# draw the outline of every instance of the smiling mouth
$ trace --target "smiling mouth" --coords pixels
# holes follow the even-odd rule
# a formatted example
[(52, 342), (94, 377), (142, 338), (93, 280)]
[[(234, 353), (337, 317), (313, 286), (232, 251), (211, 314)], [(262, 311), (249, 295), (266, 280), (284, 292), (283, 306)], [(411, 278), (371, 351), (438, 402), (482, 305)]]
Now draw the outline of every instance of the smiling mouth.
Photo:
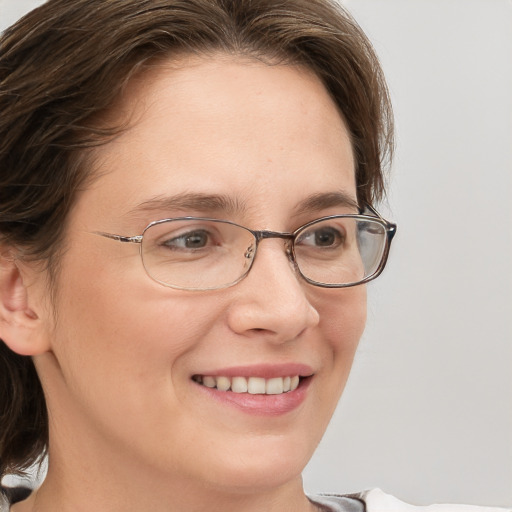
[(200, 385), (210, 388), (214, 388), (220, 391), (229, 391), (240, 394), (245, 393), (255, 395), (277, 395), (290, 392), (296, 390), (303, 378), (306, 378), (297, 375), (293, 376), (279, 377), (271, 378), (267, 379), (259, 377), (248, 377), (236, 376), (234, 377), (220, 376), (195, 375), (191, 378)]

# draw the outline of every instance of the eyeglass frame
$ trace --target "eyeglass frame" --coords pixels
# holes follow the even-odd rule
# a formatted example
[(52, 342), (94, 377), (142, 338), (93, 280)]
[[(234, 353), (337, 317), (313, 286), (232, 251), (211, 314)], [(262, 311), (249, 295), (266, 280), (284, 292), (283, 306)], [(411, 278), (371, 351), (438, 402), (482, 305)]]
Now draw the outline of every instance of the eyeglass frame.
[[(249, 274), (255, 260), (260, 240), (275, 238), (287, 240), (291, 242), (286, 250), (286, 254), (302, 278), (308, 283), (314, 286), (324, 288), (346, 288), (364, 284), (378, 277), (385, 268), (389, 254), (391, 243), (397, 231), (397, 225), (383, 218), (372, 206), (367, 204), (360, 214), (339, 214), (321, 217), (302, 225), (293, 232), (279, 232), (267, 230), (254, 230), (228, 220), (214, 218), (189, 216), (161, 219), (150, 223), (145, 227), (140, 235), (132, 236), (127, 236), (98, 231), (92, 233), (97, 235), (124, 243), (133, 243), (140, 244), (139, 251), (142, 263), (147, 275), (154, 281), (166, 287), (187, 291), (209, 291), (225, 289), (235, 285), (241, 281)], [(198, 220), (220, 222), (245, 229), (253, 235), (255, 240), (254, 256), (249, 267), (239, 278), (232, 282), (218, 287), (202, 288), (191, 288), (181, 287), (163, 282), (151, 276), (144, 262), (142, 251), (142, 245), (145, 232), (153, 226), (176, 220)], [(345, 218), (356, 218), (364, 220), (378, 221), (384, 226), (386, 235), (384, 250), (377, 268), (374, 272), (360, 281), (354, 283), (338, 284), (320, 283), (309, 278), (303, 274), (297, 262), (295, 252), (295, 238), (297, 233), (314, 224), (327, 220), (340, 217)], [(364, 214), (367, 209), (372, 215)]]

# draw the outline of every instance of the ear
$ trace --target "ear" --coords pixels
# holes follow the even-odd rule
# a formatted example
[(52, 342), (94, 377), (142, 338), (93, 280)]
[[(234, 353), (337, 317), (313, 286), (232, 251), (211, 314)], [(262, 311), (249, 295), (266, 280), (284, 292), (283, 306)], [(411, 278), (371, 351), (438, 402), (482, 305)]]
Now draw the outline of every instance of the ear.
[(28, 287), (26, 281), (30, 280), (29, 269), (21, 266), (16, 260), (12, 253), (0, 251), (0, 337), (10, 349), (21, 355), (37, 355), (49, 350), (48, 336), (40, 317), (43, 312), (39, 307), (33, 305), (43, 303), (34, 295), (40, 290), (40, 286)]

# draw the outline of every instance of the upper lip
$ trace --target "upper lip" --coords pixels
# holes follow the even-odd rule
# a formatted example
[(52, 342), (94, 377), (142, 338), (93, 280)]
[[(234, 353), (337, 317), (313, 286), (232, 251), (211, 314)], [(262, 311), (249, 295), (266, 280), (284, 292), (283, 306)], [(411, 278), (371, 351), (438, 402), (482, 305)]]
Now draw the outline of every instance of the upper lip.
[(240, 376), (251, 377), (258, 377), (267, 379), (279, 377), (292, 376), (308, 377), (314, 373), (313, 369), (308, 365), (299, 363), (286, 363), (284, 364), (262, 364), (237, 366), (233, 366), (200, 372), (195, 373), (195, 375), (210, 376), (214, 376), (236, 377)]

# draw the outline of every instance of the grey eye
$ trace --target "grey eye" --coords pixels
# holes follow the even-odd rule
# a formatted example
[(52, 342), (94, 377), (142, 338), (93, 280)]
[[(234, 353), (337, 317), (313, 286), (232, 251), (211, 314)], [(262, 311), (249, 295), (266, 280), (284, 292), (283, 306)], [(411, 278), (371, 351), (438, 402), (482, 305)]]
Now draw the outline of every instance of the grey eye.
[(209, 233), (204, 230), (197, 230), (182, 234), (178, 236), (165, 241), (163, 245), (171, 248), (186, 249), (200, 249), (211, 245)]

